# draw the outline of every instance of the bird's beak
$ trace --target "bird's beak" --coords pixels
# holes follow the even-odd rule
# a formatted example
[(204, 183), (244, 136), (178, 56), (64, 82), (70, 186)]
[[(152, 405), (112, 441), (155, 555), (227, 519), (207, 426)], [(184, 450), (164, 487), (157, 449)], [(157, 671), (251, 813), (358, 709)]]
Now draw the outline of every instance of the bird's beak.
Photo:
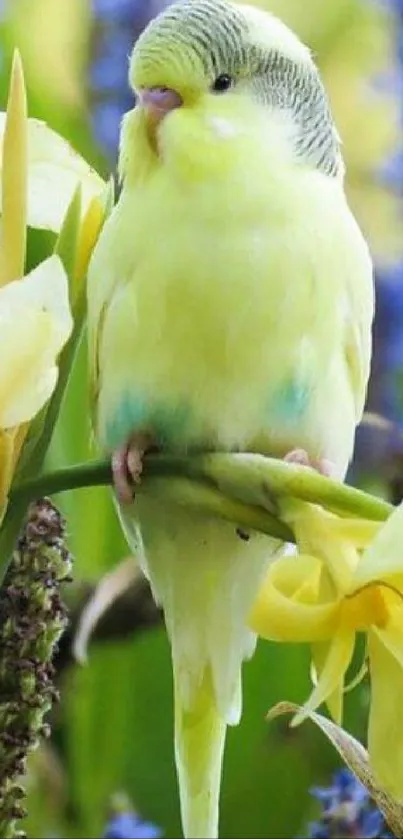
[(139, 94), (139, 102), (146, 112), (150, 123), (156, 128), (167, 114), (180, 107), (183, 103), (182, 97), (174, 90), (169, 88), (156, 87), (154, 88), (142, 89)]

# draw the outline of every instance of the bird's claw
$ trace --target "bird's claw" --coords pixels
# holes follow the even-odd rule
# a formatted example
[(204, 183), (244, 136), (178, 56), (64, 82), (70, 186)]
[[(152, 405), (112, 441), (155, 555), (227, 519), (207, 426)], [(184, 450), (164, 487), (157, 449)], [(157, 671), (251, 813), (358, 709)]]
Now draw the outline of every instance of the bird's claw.
[(113, 483), (118, 500), (123, 504), (128, 504), (132, 502), (134, 498), (134, 490), (133, 486), (140, 483), (143, 467), (143, 459), (146, 452), (150, 450), (152, 441), (149, 435), (142, 434), (133, 436), (126, 444), (115, 451), (112, 456), (112, 463)]
[(297, 449), (290, 450), (283, 458), (285, 462), (292, 463), (313, 469), (319, 473), (326, 477), (333, 477), (335, 473), (335, 468), (332, 462), (324, 458), (310, 458), (307, 452), (303, 449)]

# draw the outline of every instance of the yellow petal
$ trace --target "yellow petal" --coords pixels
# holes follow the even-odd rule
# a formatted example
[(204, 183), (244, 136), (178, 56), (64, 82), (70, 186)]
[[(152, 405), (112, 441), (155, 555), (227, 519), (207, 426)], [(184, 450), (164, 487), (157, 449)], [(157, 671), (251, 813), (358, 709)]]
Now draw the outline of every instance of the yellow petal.
[(26, 240), (27, 186), (27, 105), (23, 71), (20, 56), (16, 51), (13, 62), (7, 109), (7, 115), (4, 115), (3, 164), (1, 176), (1, 201), (3, 209), (3, 215), (1, 227), (0, 270), (0, 285), (22, 277), (24, 273)]
[(342, 594), (348, 590), (352, 576), (358, 562), (358, 554), (356, 548), (349, 535), (347, 535), (339, 528), (337, 516), (316, 505), (304, 503), (293, 498), (287, 498), (282, 504), (284, 508), (287, 522), (291, 524), (297, 537), (297, 543), (302, 551), (321, 557), (327, 568), (337, 590)]
[(75, 269), (72, 287), (73, 298), (76, 296), (82, 282), (86, 275), (91, 255), (99, 235), (105, 216), (105, 209), (104, 205), (99, 197), (96, 197), (91, 200), (84, 216), (80, 231), (78, 243)]
[(395, 610), (390, 619), (386, 628), (373, 627), (372, 630), (400, 665), (403, 669), (403, 609)]
[[(341, 678), (333, 692), (327, 698), (326, 703), (332, 717), (337, 724), (341, 724), (342, 718), (344, 691), (344, 679)], [(312, 645), (312, 662), (315, 679), (314, 680), (315, 686), (318, 682), (329, 654), (330, 642), (317, 642)]]
[(269, 640), (300, 642), (309, 642), (331, 638), (337, 625), (340, 606), (339, 601), (332, 601), (321, 604), (302, 602), (295, 599), (297, 593), (308, 595), (309, 588), (301, 587), (301, 582), (304, 577), (307, 581), (311, 575), (317, 576), (318, 562), (314, 557), (300, 555), (283, 557), (273, 563), (261, 587), (248, 621), (254, 632)]
[[(387, 604), (388, 590), (379, 585), (373, 584), (364, 587), (356, 591), (351, 595), (344, 598), (342, 606), (342, 618), (344, 626), (349, 627), (353, 630), (359, 632), (365, 632), (374, 624), (380, 627), (386, 626), (389, 620), (389, 608)], [(396, 594), (392, 595), (396, 598)]]
[(368, 739), (368, 748), (373, 771), (380, 785), (385, 787), (387, 791), (401, 803), (403, 803), (403, 750), (401, 746), (402, 730), (403, 686), (403, 670), (402, 666), (386, 647), (383, 642), (378, 631), (369, 632), (369, 647), (371, 682), (371, 700)]
[[(28, 223), (31, 227), (48, 229), (59, 233), (66, 212), (76, 188), (81, 184), (83, 207), (84, 213), (93, 198), (101, 195), (105, 187), (105, 182), (65, 140), (42, 121), (35, 119), (28, 119)], [(0, 112), (0, 144), (2, 147), (5, 127), (5, 113)]]
[(318, 599), (321, 583), (323, 564), (317, 557), (300, 553), (285, 553), (271, 563), (267, 575), (271, 582), (285, 596), (303, 603), (315, 603)]
[(361, 550), (367, 547), (373, 540), (383, 525), (382, 522), (359, 518), (337, 518), (332, 526), (341, 538), (347, 539), (352, 541), (357, 549)]
[(376, 580), (393, 581), (393, 578), (399, 577), (403, 580), (403, 552), (401, 548), (401, 544), (403, 537), (403, 504), (400, 504), (381, 528), (374, 540), (364, 552), (352, 578), (351, 589), (356, 589)]
[(293, 726), (300, 723), (323, 702), (327, 701), (335, 691), (340, 689), (340, 685), (344, 683), (344, 679), (346, 671), (351, 661), (354, 649), (355, 641), (355, 633), (340, 626), (329, 645), (328, 653), (321, 670), (317, 684), (313, 690), (307, 702), (296, 716), (293, 722)]
[(32, 419), (49, 398), (56, 383), (58, 373), (56, 363), (57, 355), (68, 338), (72, 328), (68, 297), (67, 279), (60, 258), (53, 255), (22, 280), (11, 283), (0, 289), (0, 428), (9, 428)]

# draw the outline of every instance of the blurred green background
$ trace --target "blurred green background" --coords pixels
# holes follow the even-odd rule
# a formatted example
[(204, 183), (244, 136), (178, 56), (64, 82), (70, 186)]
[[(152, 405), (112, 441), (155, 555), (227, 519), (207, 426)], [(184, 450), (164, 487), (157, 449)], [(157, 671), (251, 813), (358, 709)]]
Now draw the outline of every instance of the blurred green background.
[[(27, 833), (31, 837), (101, 837), (112, 793), (124, 789), (143, 816), (159, 825), (167, 836), (180, 836), (177, 790), (173, 762), (171, 676), (169, 649), (163, 628), (155, 628), (142, 633), (126, 632), (126, 638), (91, 644), (87, 667), (64, 663), (60, 677), (61, 702), (52, 715), (53, 738), (36, 753), (30, 763)], [(119, 31), (120, 0), (94, 6), (88, 0), (9, 0), (3, 7), (0, 37), (2, 108), (13, 46), (21, 49), (27, 79), (30, 115), (41, 117), (64, 136), (106, 176), (114, 166), (113, 121), (128, 94), (122, 87), (129, 44), (153, 4), (133, 0)], [(344, 146), (350, 201), (377, 259), (392, 264), (401, 256), (398, 203), (392, 192), (374, 175), (377, 165), (398, 147), (400, 130), (396, 97), (382, 77), (393, 65), (395, 21), (382, 5), (363, 0), (263, 0), (259, 3), (279, 15), (309, 44), (322, 70)], [(302, 837), (314, 809), (308, 794), (309, 787), (327, 780), (338, 758), (309, 723), (290, 731), (285, 720), (267, 725), (265, 711), (279, 699), (303, 701), (309, 688), (308, 657), (305, 648), (260, 643), (254, 660), (244, 667), (244, 715), (241, 725), (229, 733), (223, 785), (221, 832), (223, 837)], [(74, 605), (87, 584), (94, 583), (127, 554), (108, 491), (95, 489), (65, 496), (60, 501), (68, 522), (69, 543), (75, 559), (75, 583), (65, 595)], [(83, 344), (49, 456), (49, 466), (76, 462), (94, 456), (90, 441), (85, 349)], [(347, 721), (357, 736), (364, 737), (367, 696), (365, 684), (347, 697)], [(46, 236), (30, 235), (29, 261), (36, 262), (44, 248)], [(112, 141), (103, 142), (111, 129)]]

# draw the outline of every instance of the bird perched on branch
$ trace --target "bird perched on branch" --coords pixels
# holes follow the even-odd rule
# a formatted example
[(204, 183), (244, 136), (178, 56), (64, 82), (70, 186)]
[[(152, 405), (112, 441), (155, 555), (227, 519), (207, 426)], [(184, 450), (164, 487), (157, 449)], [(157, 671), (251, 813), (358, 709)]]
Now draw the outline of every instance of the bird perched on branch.
[(153, 445), (170, 452), (217, 450), (263, 453), (305, 461), (342, 479), (352, 454), (355, 428), (362, 415), (370, 361), (373, 301), (371, 260), (364, 240), (345, 200), (340, 144), (323, 87), (309, 51), (281, 21), (263, 11), (221, 0), (183, 0), (171, 6), (148, 26), (133, 49), (129, 76), (139, 104), (123, 118), (120, 153), (121, 195), (96, 247), (88, 276), (89, 346), (96, 435), (102, 447), (113, 454), (115, 487), (125, 531), (164, 610), (172, 648), (175, 700), (175, 739), (183, 828), (186, 837), (216, 837), (218, 829), (218, 800), (226, 726), (238, 722), (241, 712), (241, 665), (253, 652), (256, 640), (247, 626), (248, 613), (277, 544), (262, 534), (250, 534), (250, 540), (240, 540), (233, 525), (164, 500), (153, 490), (141, 492), (133, 503), (129, 477), (139, 480), (143, 455)]

